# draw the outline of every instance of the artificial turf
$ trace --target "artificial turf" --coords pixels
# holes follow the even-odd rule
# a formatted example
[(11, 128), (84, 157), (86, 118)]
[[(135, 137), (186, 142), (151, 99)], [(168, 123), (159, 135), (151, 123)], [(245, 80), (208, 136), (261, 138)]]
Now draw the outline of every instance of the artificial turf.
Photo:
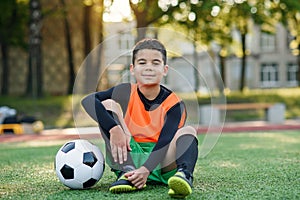
[[(193, 193), (186, 199), (300, 199), (300, 131), (273, 131), (271, 132), (262, 132), (222, 134), (212, 151), (205, 158), (199, 157), (194, 174), (194, 182)], [(56, 152), (66, 141), (48, 141), (42, 142), (1, 143), (0, 148), (0, 199), (112, 199), (170, 199), (167, 194), (169, 187), (162, 185), (147, 185), (147, 188), (141, 191), (127, 194), (111, 194), (108, 190), (110, 183), (116, 179), (107, 166), (102, 178), (93, 188), (86, 190), (73, 190), (69, 189), (59, 182), (54, 170), (54, 160)], [(199, 147), (205, 135), (200, 135), (199, 138)]]

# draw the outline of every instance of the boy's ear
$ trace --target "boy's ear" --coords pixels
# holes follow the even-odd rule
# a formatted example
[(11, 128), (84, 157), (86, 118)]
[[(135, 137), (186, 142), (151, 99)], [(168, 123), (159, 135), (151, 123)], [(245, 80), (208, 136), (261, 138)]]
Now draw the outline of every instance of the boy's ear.
[(132, 64), (130, 64), (130, 71), (133, 76), (134, 74), (134, 65)]
[(165, 64), (164, 69), (163, 75), (166, 76), (168, 72), (169, 67), (170, 66), (166, 65)]

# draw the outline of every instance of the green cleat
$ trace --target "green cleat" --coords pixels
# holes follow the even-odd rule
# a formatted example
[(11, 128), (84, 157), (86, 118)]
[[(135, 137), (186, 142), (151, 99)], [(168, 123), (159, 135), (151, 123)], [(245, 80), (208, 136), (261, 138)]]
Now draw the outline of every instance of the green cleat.
[(179, 198), (183, 199), (184, 198), (192, 193), (192, 176), (191, 176), (187, 178), (186, 174), (181, 170), (178, 170), (178, 172), (168, 180), (168, 184), (170, 188), (168, 193), (170, 197), (175, 198)]
[[(114, 183), (112, 183), (109, 189), (110, 192), (113, 193), (125, 193), (135, 191), (140, 189), (137, 188), (129, 181), (128, 180), (124, 175), (125, 174), (121, 175)], [(147, 187), (146, 186), (145, 184), (143, 188)]]

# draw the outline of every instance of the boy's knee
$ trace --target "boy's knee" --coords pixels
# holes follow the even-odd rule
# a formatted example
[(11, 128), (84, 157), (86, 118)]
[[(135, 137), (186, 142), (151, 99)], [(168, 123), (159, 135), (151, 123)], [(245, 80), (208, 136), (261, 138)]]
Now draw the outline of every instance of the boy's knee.
[(176, 136), (177, 138), (183, 135), (185, 135), (189, 134), (194, 136), (197, 137), (197, 133), (195, 128), (191, 126), (186, 126), (181, 128), (177, 131)]
[(120, 104), (115, 101), (111, 99), (108, 99), (103, 101), (102, 102), (103, 105), (106, 109), (107, 110), (111, 111), (117, 114), (118, 115), (123, 116), (123, 114)]

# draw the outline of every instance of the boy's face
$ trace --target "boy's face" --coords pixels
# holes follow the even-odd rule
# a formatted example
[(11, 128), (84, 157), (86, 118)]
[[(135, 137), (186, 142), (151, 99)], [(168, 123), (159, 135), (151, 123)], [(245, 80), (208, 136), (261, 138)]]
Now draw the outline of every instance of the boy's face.
[(166, 76), (168, 70), (168, 66), (164, 64), (163, 59), (162, 53), (157, 50), (151, 49), (142, 49), (137, 52), (135, 60), (133, 64), (131, 64), (130, 69), (131, 73), (135, 76), (137, 83), (147, 85), (151, 85), (160, 84), (161, 80), (162, 80), (163, 76)]

